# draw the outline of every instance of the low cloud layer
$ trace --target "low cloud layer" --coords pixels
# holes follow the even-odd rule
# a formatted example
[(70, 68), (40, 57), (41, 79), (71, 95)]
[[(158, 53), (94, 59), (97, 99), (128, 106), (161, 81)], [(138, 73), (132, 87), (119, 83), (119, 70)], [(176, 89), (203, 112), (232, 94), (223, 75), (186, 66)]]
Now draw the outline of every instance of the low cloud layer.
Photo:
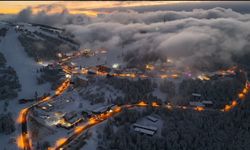
[(24, 9), (17, 14), (16, 17), (10, 19), (11, 21), (24, 22), (34, 23), (41, 24), (49, 25), (54, 26), (62, 26), (70, 24), (82, 24), (87, 23), (89, 18), (87, 16), (83, 15), (77, 15), (70, 14), (68, 10), (62, 5), (41, 5), (34, 8), (29, 7), (25, 9)]
[[(242, 14), (235, 12), (230, 9), (216, 8), (207, 10), (197, 9), (189, 12), (165, 11), (139, 13), (134, 11), (120, 12), (115, 12), (92, 20), (91, 23), (83, 26), (79, 25), (68, 25), (66, 28), (75, 34), (77, 38), (82, 44), (83, 47), (104, 47), (108, 49), (114, 49), (119, 50), (123, 47), (125, 51), (134, 53), (134, 57), (131, 56), (130, 61), (137, 63), (144, 61), (156, 60), (155, 55), (158, 55), (159, 60), (164, 56), (174, 58), (182, 65), (186, 64), (192, 66), (196, 66), (199, 64), (210, 66), (218, 64), (229, 64), (233, 63), (231, 59), (232, 55), (243, 55), (244, 53), (249, 51), (250, 29), (250, 14)], [(155, 59), (147, 59), (150, 55)]]
[(201, 66), (212, 66), (218, 64), (233, 64), (232, 55), (243, 55), (249, 52), (250, 32), (250, 14), (241, 14), (230, 9), (216, 8), (206, 10), (200, 9), (195, 9), (191, 11), (156, 11), (140, 13), (132, 10), (114, 11), (109, 14), (101, 15), (95, 18), (91, 18), (81, 15), (70, 15), (65, 8), (61, 13), (49, 14), (45, 11), (41, 11), (35, 15), (32, 14), (32, 8), (27, 8), (17, 15), (16, 20), (40, 23), (51, 25), (63, 26), (67, 30), (73, 33), (75, 37), (81, 44), (81, 48), (105, 48), (108, 50), (115, 50), (119, 51), (123, 50), (131, 56), (126, 60), (136, 63), (152, 61), (168, 57), (173, 58), (178, 62), (180, 66), (186, 65), (203, 67)]

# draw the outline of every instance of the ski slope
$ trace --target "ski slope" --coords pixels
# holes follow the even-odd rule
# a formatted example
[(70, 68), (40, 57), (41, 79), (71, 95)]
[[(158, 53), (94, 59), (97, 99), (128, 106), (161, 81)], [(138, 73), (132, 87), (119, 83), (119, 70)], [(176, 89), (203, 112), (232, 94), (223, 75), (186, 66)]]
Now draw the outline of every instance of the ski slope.
[(36, 70), (41, 67), (40, 65), (35, 62), (32, 58), (28, 56), (18, 39), (18, 35), (13, 28), (10, 28), (6, 35), (2, 40), (0, 44), (0, 50), (4, 55), (7, 61), (7, 65), (13, 67), (15, 71), (16, 71), (22, 88), (18, 95), (19, 98), (33, 98), (36, 91), (37, 91), (39, 96), (50, 90), (50, 86), (49, 84), (37, 85), (36, 77), (37, 75)]

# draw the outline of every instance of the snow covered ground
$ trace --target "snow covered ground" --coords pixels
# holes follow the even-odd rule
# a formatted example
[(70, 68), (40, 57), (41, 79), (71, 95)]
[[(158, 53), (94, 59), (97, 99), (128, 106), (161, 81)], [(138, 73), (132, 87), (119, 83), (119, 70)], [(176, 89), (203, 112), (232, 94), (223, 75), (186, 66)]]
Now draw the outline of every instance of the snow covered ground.
[(105, 121), (89, 129), (92, 134), (92, 136), (88, 139), (86, 140), (86, 144), (80, 149), (83, 150), (96, 150), (98, 145), (98, 136), (97, 138), (98, 132), (103, 132), (101, 131), (103, 130), (99, 131), (102, 127), (103, 129), (103, 125), (107, 122)]
[(102, 53), (96, 54), (94, 55), (96, 56), (87, 57), (83, 57), (76, 59), (75, 59), (72, 61), (78, 65), (81, 65), (82, 67), (86, 67), (100, 65), (104, 65), (110, 67), (112, 67), (113, 64), (118, 64), (122, 66), (126, 65), (125, 64), (125, 62), (123, 62), (121, 55), (121, 51), (123, 51), (119, 49), (117, 50), (107, 50), (107, 53), (105, 54), (100, 54)]
[[(18, 35), (13, 28), (10, 27), (10, 28), (5, 37), (2, 37), (0, 43), (0, 50), (3, 54), (7, 62), (7, 65), (12, 67), (16, 71), (19, 81), (21, 85), (21, 90), (18, 94), (18, 96), (16, 99), (8, 101), (9, 105), (6, 112), (11, 112), (14, 120), (16, 120), (17, 117), (20, 110), (25, 107), (31, 104), (28, 104), (22, 105), (18, 104), (17, 99), (26, 98), (33, 98), (36, 91), (37, 91), (39, 96), (45, 93), (50, 91), (50, 85), (49, 83), (41, 85), (37, 85), (36, 76), (36, 70), (41, 67), (40, 65), (36, 63), (33, 59), (29, 57), (20, 43), (18, 39)], [(9, 135), (1, 134), (0, 135), (0, 144), (1, 150), (3, 149), (10, 150), (14, 150), (18, 149), (15, 142), (16, 137), (20, 134), (20, 126), (16, 124), (16, 131)], [(0, 113), (4, 113), (3, 109), (4, 101), (0, 101)], [(6, 24), (3, 25), (6, 26)]]
[(40, 65), (36, 63), (33, 59), (29, 57), (20, 43), (18, 39), (18, 35), (13, 28), (9, 28), (11, 29), (7, 32), (7, 34), (2, 40), (0, 44), (0, 49), (1, 51), (4, 55), (7, 61), (7, 65), (9, 65), (14, 68), (17, 73), (22, 89), (19, 93), (18, 97), (21, 98), (30, 98), (34, 97), (34, 94), (37, 90), (38, 94), (38, 95), (42, 95), (44, 93), (49, 91), (50, 90), (50, 86), (49, 84), (37, 85), (36, 76), (36, 70), (41, 67)]

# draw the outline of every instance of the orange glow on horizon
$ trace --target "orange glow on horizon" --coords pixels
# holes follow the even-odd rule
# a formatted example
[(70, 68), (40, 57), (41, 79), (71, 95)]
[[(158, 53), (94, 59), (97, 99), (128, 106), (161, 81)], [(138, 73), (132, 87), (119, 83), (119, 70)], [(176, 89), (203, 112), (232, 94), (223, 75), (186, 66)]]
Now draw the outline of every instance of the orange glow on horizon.
[[(176, 1), (160, 1), (152, 2), (154, 1), (141, 2), (137, 1), (131, 2), (106, 1), (108, 2), (100, 1), (97, 2), (95, 1), (86, 2), (82, 1), (76, 2), (78, 1), (70, 2), (49, 1), (28, 1), (30, 2), (24, 1), (1, 1), (0, 4), (0, 13), (7, 14), (16, 14), (25, 8), (30, 7), (35, 11), (33, 12), (41, 11), (41, 8), (48, 5), (55, 5), (57, 10), (58, 9), (67, 8), (71, 14), (84, 14), (90, 16), (95, 16), (99, 13), (94, 9), (103, 8), (110, 8), (121, 7), (125, 8), (130, 7), (147, 6), (162, 5), (166, 5), (180, 3), (184, 3), (184, 2)], [(55, 9), (51, 10), (49, 11), (55, 11)], [(185, 2), (186, 4), (187, 3), (189, 2)]]

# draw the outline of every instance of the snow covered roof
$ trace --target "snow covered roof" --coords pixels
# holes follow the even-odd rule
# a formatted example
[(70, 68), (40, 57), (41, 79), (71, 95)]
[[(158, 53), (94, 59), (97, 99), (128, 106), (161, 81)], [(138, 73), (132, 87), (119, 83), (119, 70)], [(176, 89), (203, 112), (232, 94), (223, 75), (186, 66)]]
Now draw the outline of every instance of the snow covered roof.
[(205, 105), (203, 103), (199, 102), (195, 102), (191, 101), (193, 102), (189, 102), (189, 105), (193, 106), (197, 106), (204, 107)]
[(88, 80), (85, 76), (81, 75), (78, 75), (77, 77), (82, 80), (84, 80), (88, 81)]
[(66, 113), (64, 116), (65, 119), (69, 120), (75, 117), (76, 115), (77, 117), (77, 113), (73, 111), (73, 112)]
[(205, 100), (201, 102), (204, 104), (213, 104), (213, 102), (211, 101), (205, 101)]
[(158, 121), (158, 119), (152, 116), (147, 116), (147, 120), (148, 118), (149, 120), (154, 122)]
[(92, 111), (92, 112), (97, 113), (102, 113), (106, 111), (107, 111), (108, 107), (107, 109), (107, 106), (103, 106), (101, 107), (100, 107)]
[(153, 126), (143, 125), (141, 125), (136, 123), (132, 125), (135, 126), (133, 127), (140, 128), (153, 131), (157, 131), (158, 128)]
[(150, 135), (154, 135), (155, 131), (153, 131), (141, 128), (136, 127), (134, 130), (137, 132), (139, 132)]
[(202, 95), (198, 93), (192, 93), (192, 96), (195, 96), (200, 97)]

